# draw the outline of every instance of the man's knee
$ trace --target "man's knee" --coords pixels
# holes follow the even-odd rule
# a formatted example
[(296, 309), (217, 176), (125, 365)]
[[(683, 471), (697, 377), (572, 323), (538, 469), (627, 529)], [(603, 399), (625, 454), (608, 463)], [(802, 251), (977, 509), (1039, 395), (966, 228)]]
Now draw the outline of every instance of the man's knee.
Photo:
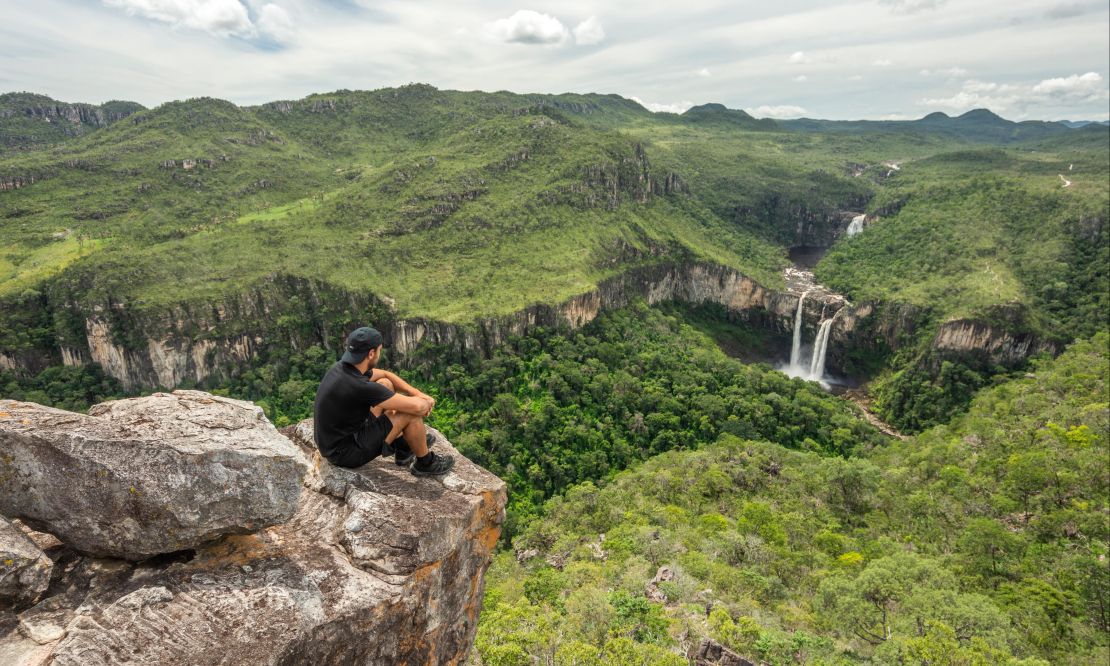
[(375, 381), (392, 391), (395, 391), (395, 388), (392, 382), (387, 378), (382, 378)]
[(396, 427), (403, 429), (414, 423), (419, 423), (423, 421), (423, 417), (419, 415), (397, 412), (390, 415), (390, 419)]

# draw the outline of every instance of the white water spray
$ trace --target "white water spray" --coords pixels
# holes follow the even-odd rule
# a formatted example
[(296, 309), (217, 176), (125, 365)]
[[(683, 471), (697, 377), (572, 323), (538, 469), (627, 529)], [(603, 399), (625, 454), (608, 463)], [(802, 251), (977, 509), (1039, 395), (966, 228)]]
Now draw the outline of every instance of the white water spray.
[(846, 235), (849, 237), (853, 236), (859, 233), (863, 230), (863, 225), (866, 215), (862, 214), (857, 216), (853, 217), (846, 231)]

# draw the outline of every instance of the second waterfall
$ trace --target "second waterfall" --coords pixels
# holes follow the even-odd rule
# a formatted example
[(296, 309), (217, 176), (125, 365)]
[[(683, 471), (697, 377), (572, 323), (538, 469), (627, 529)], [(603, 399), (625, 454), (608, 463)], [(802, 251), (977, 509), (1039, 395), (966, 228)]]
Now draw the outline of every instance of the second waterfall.
[(825, 374), (825, 365), (827, 348), (832, 326), (839, 311), (831, 317), (821, 321), (814, 343), (811, 356), (808, 363), (802, 363), (802, 331), (804, 323), (804, 307), (809, 291), (800, 296), (795, 317), (790, 361), (788, 367), (783, 369), (788, 375), (802, 378), (813, 381), (822, 381)]

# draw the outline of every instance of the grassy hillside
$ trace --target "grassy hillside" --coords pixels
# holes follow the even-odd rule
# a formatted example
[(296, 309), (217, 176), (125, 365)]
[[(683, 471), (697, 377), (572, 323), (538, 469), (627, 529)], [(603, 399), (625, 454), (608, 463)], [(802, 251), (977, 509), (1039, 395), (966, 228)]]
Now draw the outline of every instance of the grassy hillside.
[[(7, 237), (0, 297), (14, 298), (64, 270), (89, 299), (108, 296), (142, 309), (244, 289), (263, 276), (279, 272), (314, 278), (396, 299), (400, 313), (458, 320), (511, 312), (536, 301), (553, 302), (587, 290), (607, 275), (644, 263), (698, 258), (739, 267), (773, 285), (784, 262), (780, 249), (734, 230), (668, 177), (634, 139), (604, 128), (617, 119), (646, 112), (630, 102), (438, 92), (423, 85), (379, 93), (342, 93), (250, 109), (206, 99), (164, 105), (78, 142), (0, 163), (2, 172), (36, 176), (36, 184), (5, 194), (3, 224)], [(609, 113), (606, 122), (585, 121)]]
[(736, 651), (771, 663), (1101, 664), (1106, 662), (1110, 623), (1107, 512), (1110, 508), (1108, 403), (1108, 338), (1104, 332), (1035, 369), (1035, 375), (982, 392), (964, 417), (910, 439), (839, 458), (785, 449), (775, 443), (723, 435), (713, 447), (661, 454), (604, 485), (580, 484), (546, 504), (546, 517), (533, 523), (491, 568), (477, 646), (486, 665), (524, 664), (682, 663), (682, 649), (708, 635)]
[[(1110, 286), (1107, 282), (1106, 225), (1110, 217), (1110, 175), (1106, 146), (1097, 144), (1064, 148), (1051, 153), (1034, 150), (977, 149), (943, 153), (904, 164), (868, 208), (875, 213), (891, 207), (896, 213), (879, 217), (864, 233), (836, 245), (815, 271), (820, 280), (858, 300), (899, 300), (934, 309), (950, 317), (967, 317), (987, 312), (992, 306), (1017, 303), (1028, 306), (1041, 330), (1091, 336), (1099, 327), (1099, 312), (1105, 313)], [(1065, 188), (1061, 175), (1072, 183)]]

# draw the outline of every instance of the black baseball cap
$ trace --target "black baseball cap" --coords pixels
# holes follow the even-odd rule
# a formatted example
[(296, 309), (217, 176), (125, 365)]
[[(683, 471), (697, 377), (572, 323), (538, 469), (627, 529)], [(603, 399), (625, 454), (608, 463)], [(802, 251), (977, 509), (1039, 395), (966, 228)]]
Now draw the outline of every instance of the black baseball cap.
[(356, 364), (362, 361), (369, 352), (383, 343), (383, 335), (377, 330), (370, 327), (360, 327), (351, 332), (346, 339), (346, 349), (341, 359), (345, 363)]

